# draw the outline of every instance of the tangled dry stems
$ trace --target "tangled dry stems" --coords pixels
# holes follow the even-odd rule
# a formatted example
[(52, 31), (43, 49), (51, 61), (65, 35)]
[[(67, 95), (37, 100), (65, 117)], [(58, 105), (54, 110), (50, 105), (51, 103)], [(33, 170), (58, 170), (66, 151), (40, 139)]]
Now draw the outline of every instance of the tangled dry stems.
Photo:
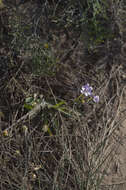
[[(120, 126), (125, 117), (125, 109), (121, 114), (121, 106), (125, 89), (122, 76), (124, 61), (124, 55), (123, 57), (124, 47), (121, 54), (119, 50), (118, 55), (114, 54), (117, 49), (112, 48), (112, 55), (105, 53), (111, 50), (109, 46), (103, 47), (103, 53), (98, 47), (98, 59), (96, 54), (83, 54), (84, 47), (82, 46), (81, 41), (73, 37), (73, 41), (70, 39), (68, 43), (70, 47), (74, 40), (78, 40), (78, 43), (68, 52), (63, 54), (63, 57), (59, 56), (61, 65), (54, 77), (34, 76), (29, 68), (29, 64), (20, 57), (13, 58), (13, 62), (14, 66), (1, 78), (0, 107), (2, 115), (0, 117), (0, 157), (1, 189), (5, 190), (10, 189), (14, 190), (21, 189), (47, 189), (60, 190), (67, 189), (84, 190), (102, 189), (107, 186), (103, 180), (113, 156), (114, 152), (118, 147), (112, 142), (116, 131)], [(74, 103), (74, 99), (79, 95), (81, 85), (89, 81), (93, 86), (100, 97), (100, 104), (84, 104), (78, 105)], [(41, 104), (37, 105), (29, 112), (23, 108), (26, 97), (34, 95), (36, 92), (39, 97), (42, 94), (46, 102), (49, 106), (43, 107), (43, 109), (39, 109)], [(70, 115), (63, 114), (62, 109), (54, 109), (54, 105), (63, 100), (67, 103), (65, 109)], [(66, 47), (67, 41), (59, 47), (61, 51)], [(45, 130), (45, 126), (49, 127), (51, 131)], [(111, 47), (115, 47), (112, 40)], [(76, 48), (80, 48), (78, 54)], [(34, 117), (28, 117), (32, 113)], [(56, 55), (59, 51), (57, 48)], [(78, 113), (75, 118), (75, 113)]]

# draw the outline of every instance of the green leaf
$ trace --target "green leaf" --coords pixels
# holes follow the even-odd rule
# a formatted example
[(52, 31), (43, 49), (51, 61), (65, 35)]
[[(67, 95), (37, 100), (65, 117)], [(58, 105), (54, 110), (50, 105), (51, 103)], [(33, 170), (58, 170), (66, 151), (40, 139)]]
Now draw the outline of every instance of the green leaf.
[(24, 108), (26, 108), (28, 110), (32, 110), (33, 108), (33, 106), (29, 104), (24, 104)]
[(58, 108), (67, 103), (64, 101), (62, 101), (58, 103), (53, 106), (53, 108)]
[(25, 102), (27, 103), (31, 103), (33, 101), (33, 97), (29, 97), (27, 98), (26, 98)]

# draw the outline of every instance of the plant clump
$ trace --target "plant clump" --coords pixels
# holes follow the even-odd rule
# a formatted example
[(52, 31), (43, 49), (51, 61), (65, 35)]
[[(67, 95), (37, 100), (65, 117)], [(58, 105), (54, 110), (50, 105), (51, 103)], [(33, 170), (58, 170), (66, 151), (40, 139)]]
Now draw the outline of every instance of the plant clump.
[[(125, 86), (125, 32), (121, 30), (122, 22), (121, 18), (125, 17), (124, 10), (122, 10), (123, 1), (89, 0), (41, 0), (31, 1), (25, 0), (15, 5), (8, 0), (5, 4), (4, 8), (0, 9), (0, 37), (1, 41), (0, 46), (0, 145), (0, 186), (2, 190), (23, 190), (27, 189), (32, 190), (63, 190), (67, 189), (78, 190), (111, 190), (114, 183), (105, 183), (104, 179), (111, 175), (111, 169), (115, 171), (112, 174), (118, 176), (118, 169), (119, 165), (113, 159), (118, 156), (116, 152), (118, 148), (118, 135), (122, 126), (122, 122), (125, 118), (125, 108), (123, 111), (121, 106), (123, 101)], [(116, 165), (116, 169), (113, 169), (112, 162)], [(115, 33), (115, 27), (119, 28)], [(115, 189), (117, 183), (114, 184)]]

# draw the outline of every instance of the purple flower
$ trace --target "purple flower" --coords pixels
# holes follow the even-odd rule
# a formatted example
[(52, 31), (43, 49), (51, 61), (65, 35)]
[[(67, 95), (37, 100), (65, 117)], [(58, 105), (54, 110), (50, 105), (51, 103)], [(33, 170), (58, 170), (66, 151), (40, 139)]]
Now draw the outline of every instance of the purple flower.
[(94, 102), (98, 103), (99, 101), (99, 96), (94, 96), (93, 99)]
[(93, 89), (89, 84), (85, 84), (87, 85), (82, 86), (81, 90), (81, 94), (84, 94), (86, 96), (91, 96), (92, 95), (92, 91)]

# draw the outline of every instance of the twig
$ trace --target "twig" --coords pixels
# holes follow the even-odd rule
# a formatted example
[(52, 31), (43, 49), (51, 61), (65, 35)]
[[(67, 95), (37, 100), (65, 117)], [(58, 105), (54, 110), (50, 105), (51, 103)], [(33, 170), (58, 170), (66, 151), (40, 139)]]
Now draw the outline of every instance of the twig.
[(12, 128), (25, 120), (29, 119), (33, 119), (39, 112), (47, 106), (46, 102), (44, 100), (39, 104), (37, 105), (30, 111), (25, 115), (23, 116), (19, 119), (6, 129), (7, 130), (11, 129)]
[(23, 116), (15, 122), (10, 126), (4, 130), (8, 130), (13, 128), (13, 127), (26, 120), (29, 119), (31, 120), (36, 117), (37, 114), (38, 116), (38, 112), (39, 113), (44, 109), (47, 107), (47, 108), (52, 109), (50, 108), (58, 110), (60, 112), (69, 116), (71, 116), (70, 112), (71, 113), (73, 112), (74, 115), (78, 116), (81, 114), (78, 112), (76, 112), (71, 109), (70, 110), (69, 109), (70, 113), (66, 112), (60, 108), (56, 108), (55, 105), (53, 105), (49, 103), (48, 103), (43, 99), (41, 103), (36, 105), (34, 108), (25, 115)]

